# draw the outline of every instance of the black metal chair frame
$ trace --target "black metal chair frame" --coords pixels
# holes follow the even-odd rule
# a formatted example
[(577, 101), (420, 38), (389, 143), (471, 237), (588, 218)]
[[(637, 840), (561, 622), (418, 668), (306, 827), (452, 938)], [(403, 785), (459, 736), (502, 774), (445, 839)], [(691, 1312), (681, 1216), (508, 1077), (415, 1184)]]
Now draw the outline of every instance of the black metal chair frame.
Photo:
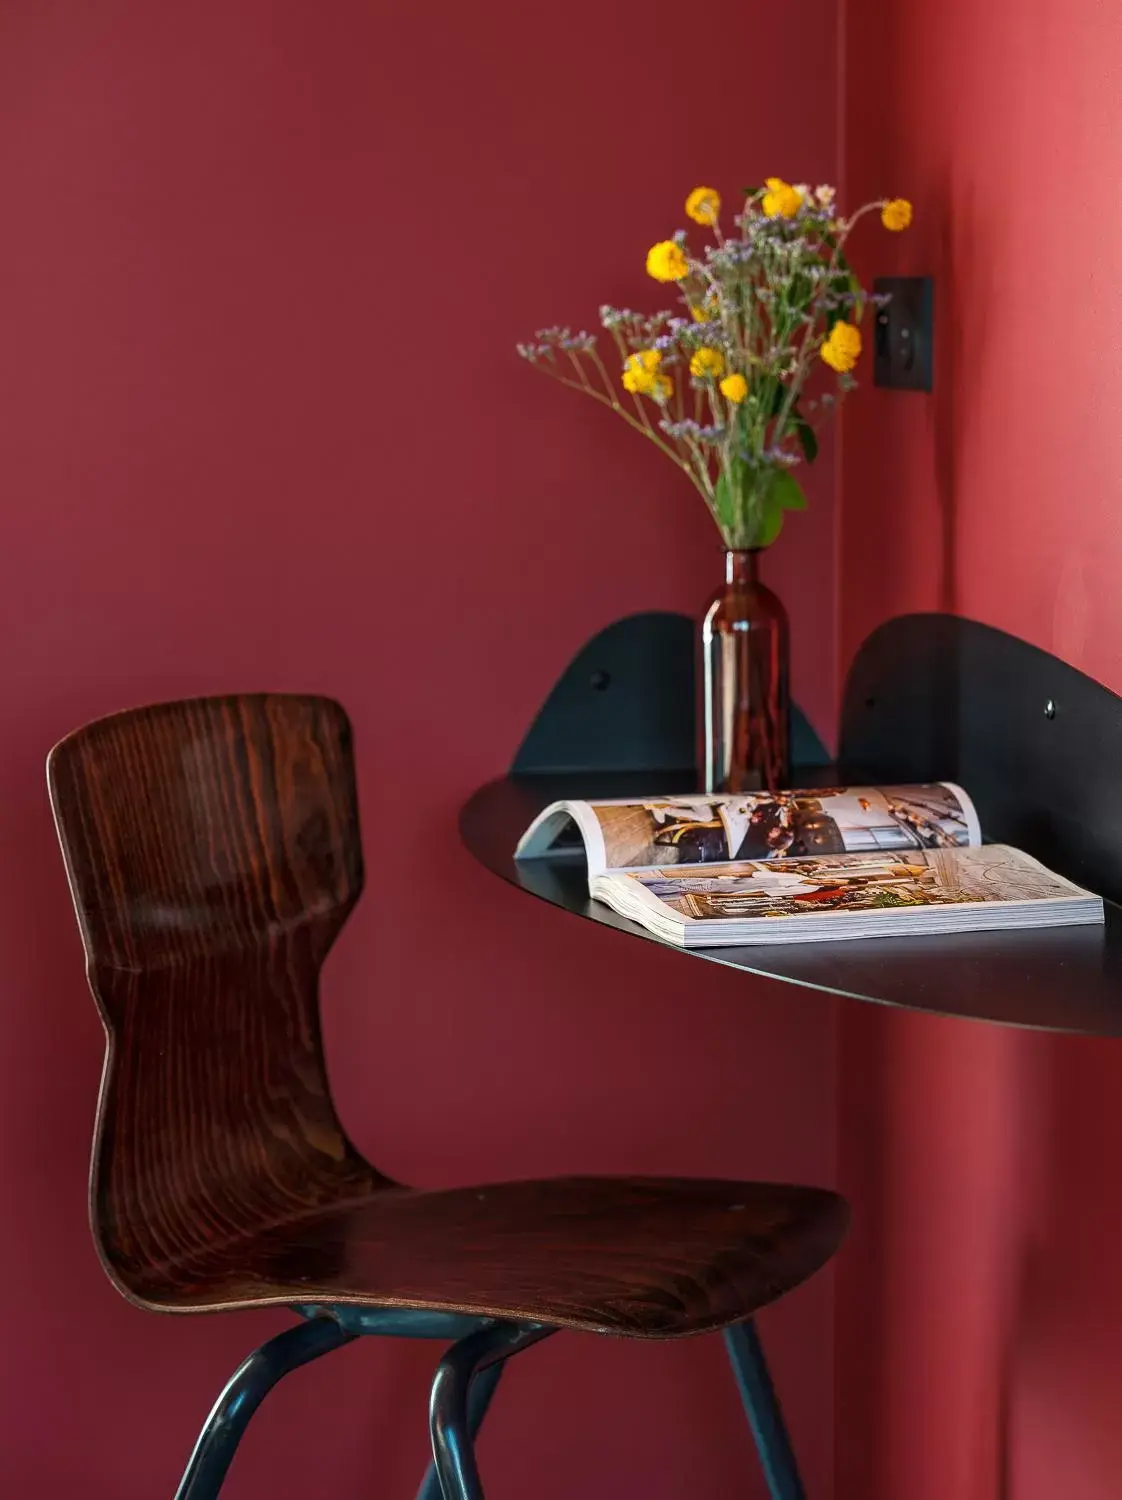
[[(559, 1331), (546, 1325), (512, 1323), (423, 1310), (310, 1305), (293, 1308), (304, 1320), (269, 1340), (243, 1362), (221, 1393), (203, 1428), (176, 1493), (175, 1500), (215, 1500), (250, 1420), (270, 1390), (289, 1372), (362, 1336), (376, 1335), (453, 1341), (438, 1364), (430, 1395), (429, 1420), (433, 1457), (418, 1493), (418, 1500), (484, 1500), (473, 1446), (508, 1358)], [(753, 1319), (725, 1328), (723, 1337), (772, 1500), (806, 1500), (787, 1430)]]

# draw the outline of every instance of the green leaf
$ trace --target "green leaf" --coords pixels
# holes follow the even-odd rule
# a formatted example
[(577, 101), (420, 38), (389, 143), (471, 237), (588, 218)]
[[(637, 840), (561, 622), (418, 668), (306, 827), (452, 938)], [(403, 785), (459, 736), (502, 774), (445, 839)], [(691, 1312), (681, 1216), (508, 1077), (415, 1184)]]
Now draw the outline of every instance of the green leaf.
[[(830, 292), (837, 297), (844, 297), (852, 292), (852, 284), (853, 278), (849, 275), (837, 275), (832, 277), (829, 284)], [(850, 311), (847, 305), (831, 307), (827, 313), (827, 332), (831, 331), (837, 322), (848, 320)]]
[(776, 504), (780, 510), (803, 510), (807, 508), (807, 501), (804, 491), (789, 470), (781, 469), (775, 471), (767, 495), (767, 501)]
[(801, 414), (796, 405), (793, 414), (796, 430), (806, 461), (811, 464), (816, 460), (819, 450), (818, 442), (812, 427)]
[(806, 498), (799, 484), (787, 470), (777, 470), (762, 500), (760, 524), (752, 545), (760, 547), (768, 547), (776, 540), (782, 529), (786, 510), (806, 509)]
[(849, 289), (856, 299), (852, 309), (853, 315), (852, 322), (859, 324), (864, 316), (865, 304), (865, 295), (864, 290), (856, 274), (850, 272), (849, 277)]
[(769, 547), (777, 538), (782, 528), (784, 517), (784, 506), (774, 497), (774, 485), (763, 499), (762, 508), (762, 522), (754, 544), (759, 547)]
[(863, 317), (865, 302), (865, 293), (859, 278), (849, 267), (843, 256), (839, 256), (838, 268), (835, 274), (829, 280), (829, 292), (838, 297), (852, 296), (856, 300), (848, 306), (830, 309), (827, 316), (827, 330), (831, 330), (836, 323), (844, 320), (859, 323)]
[(843, 251), (837, 248), (836, 237), (829, 233), (823, 233), (822, 240), (835, 253), (835, 273), (829, 280), (829, 291), (836, 296), (852, 295), (857, 299), (851, 308), (834, 308), (829, 310), (827, 317), (827, 331), (831, 330), (836, 322), (849, 319), (852, 311), (855, 321), (860, 321), (864, 308), (864, 290), (859, 279), (852, 269)]

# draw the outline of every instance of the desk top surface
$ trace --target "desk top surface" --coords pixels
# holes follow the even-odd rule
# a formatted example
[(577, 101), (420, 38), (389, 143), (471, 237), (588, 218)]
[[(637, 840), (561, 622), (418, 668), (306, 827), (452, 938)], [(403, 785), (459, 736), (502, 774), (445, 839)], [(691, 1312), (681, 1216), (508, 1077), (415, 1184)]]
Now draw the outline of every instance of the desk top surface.
[[(635, 776), (603, 775), (594, 778), (534, 776), (501, 778), (482, 787), (463, 808), (460, 825), (464, 845), (481, 864), (510, 883), (571, 913), (680, 954), (684, 960), (715, 962), (751, 975), (798, 984), (853, 999), (911, 1010), (1052, 1031), (1109, 1036), (1122, 1035), (1122, 909), (1108, 904), (1106, 925), (1038, 930), (724, 948), (685, 953), (589, 898), (585, 862), (579, 854), (517, 863), (512, 856), (516, 842), (534, 815), (551, 801), (567, 797), (648, 795), (651, 781), (649, 772), (638, 787)], [(686, 784), (661, 787), (669, 793), (691, 790)]]

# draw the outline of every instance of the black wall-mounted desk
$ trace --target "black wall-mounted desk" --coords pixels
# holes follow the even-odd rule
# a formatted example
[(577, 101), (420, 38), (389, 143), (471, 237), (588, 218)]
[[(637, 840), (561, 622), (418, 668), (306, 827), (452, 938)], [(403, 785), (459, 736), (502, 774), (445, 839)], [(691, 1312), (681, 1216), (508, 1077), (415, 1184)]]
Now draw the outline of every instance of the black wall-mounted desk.
[[(519, 888), (573, 914), (655, 944), (685, 961), (707, 960), (753, 975), (795, 983), (862, 1001), (992, 1022), (1090, 1034), (1122, 1035), (1122, 912), (1109, 905), (1107, 928), (1077, 927), (1010, 933), (999, 932), (699, 950), (688, 952), (662, 941), (588, 896), (586, 865), (579, 855), (515, 863), (512, 850), (534, 814), (558, 797), (650, 795), (651, 780), (597, 778), (582, 785), (576, 778), (531, 777), (498, 779), (478, 791), (464, 807), (461, 818), (462, 842), (482, 865)], [(663, 786), (668, 791), (693, 789)]]
[[(582, 855), (515, 863), (512, 850), (538, 810), (558, 798), (644, 796), (695, 791), (697, 778), (687, 763), (693, 731), (673, 709), (681, 703), (690, 645), (688, 623), (672, 616), (639, 616), (604, 633), (577, 657), (529, 733), (510, 776), (491, 782), (469, 799), (461, 814), (462, 841), (480, 864), (519, 888), (579, 917), (667, 949), (684, 962), (715, 962), (742, 972), (881, 1005), (1010, 1025), (1103, 1036), (1122, 1035), (1122, 910), (1108, 901), (1106, 926), (716, 949), (685, 954), (590, 898)], [(1122, 895), (1122, 700), (1045, 653), (983, 626), (945, 616), (915, 616), (892, 622), (867, 641), (850, 674), (842, 719), (842, 764), (862, 769), (841, 779), (889, 783), (948, 779), (963, 784), (975, 800), (987, 838), (1023, 847), (1063, 874), (1115, 901)], [(627, 738), (611, 721), (620, 712), (633, 739), (623, 747), (640, 768), (623, 770), (611, 755)], [(550, 721), (561, 707), (562, 763), (549, 767)], [(643, 621), (656, 621), (657, 650), (647, 659), (641, 647)], [(796, 784), (812, 784), (821, 777), (795, 774)]]

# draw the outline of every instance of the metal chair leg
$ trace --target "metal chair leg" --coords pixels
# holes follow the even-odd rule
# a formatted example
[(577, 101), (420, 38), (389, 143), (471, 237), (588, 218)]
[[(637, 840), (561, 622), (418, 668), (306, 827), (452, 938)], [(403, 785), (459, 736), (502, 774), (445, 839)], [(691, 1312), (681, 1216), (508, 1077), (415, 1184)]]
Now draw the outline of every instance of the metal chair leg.
[(223, 1390), (204, 1425), (175, 1496), (175, 1500), (216, 1500), (239, 1442), (253, 1414), (274, 1385), (290, 1371), (352, 1341), (355, 1337), (328, 1317), (318, 1317), (286, 1330), (263, 1345), (245, 1360)]
[(754, 1323), (750, 1320), (725, 1329), (723, 1336), (772, 1500), (805, 1500), (805, 1493), (780, 1405), (773, 1386), (761, 1343)]
[[(482, 1377), (507, 1358), (549, 1335), (553, 1330), (534, 1325), (495, 1323), (457, 1342), (446, 1353), (436, 1371), (430, 1398), (430, 1428), (435, 1470), (443, 1500), (485, 1500), (474, 1456), (473, 1439), (497, 1380), (497, 1374), (480, 1398), (482, 1403), (473, 1427), (469, 1393), (474, 1376)], [(422, 1494), (427, 1496), (428, 1476)]]
[[(503, 1371), (503, 1362), (497, 1362), (480, 1372), (470, 1383), (467, 1399), (467, 1429), (470, 1442), (474, 1444)], [(442, 1500), (442, 1489), (434, 1461), (430, 1462), (416, 1500)]]

